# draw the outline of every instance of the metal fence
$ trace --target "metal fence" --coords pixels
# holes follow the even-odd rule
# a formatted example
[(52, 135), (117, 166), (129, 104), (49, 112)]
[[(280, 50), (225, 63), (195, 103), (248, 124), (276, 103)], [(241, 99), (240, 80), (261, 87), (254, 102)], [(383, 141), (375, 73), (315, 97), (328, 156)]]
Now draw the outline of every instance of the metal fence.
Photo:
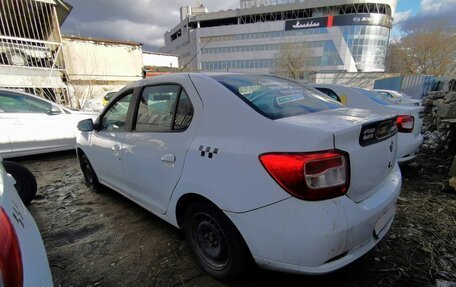
[(56, 69), (64, 69), (64, 63), (61, 51), (61, 45), (60, 30), (55, 6), (52, 1), (42, 0), (0, 0), (0, 65), (6, 65), (26, 67)]

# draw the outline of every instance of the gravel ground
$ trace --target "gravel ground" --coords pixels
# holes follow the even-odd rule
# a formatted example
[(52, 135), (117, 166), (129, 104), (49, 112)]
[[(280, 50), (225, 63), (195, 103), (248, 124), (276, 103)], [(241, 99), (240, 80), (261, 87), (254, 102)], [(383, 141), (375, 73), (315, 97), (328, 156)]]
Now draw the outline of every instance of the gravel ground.
[[(111, 190), (98, 193), (91, 192), (85, 185), (75, 156), (71, 153), (58, 153), (44, 156), (18, 159), (36, 175), (39, 188), (37, 196), (29, 208), (39, 227), (47, 250), (55, 286), (225, 286), (204, 274), (195, 263), (182, 234), (173, 227)], [(456, 193), (447, 186), (447, 173), (452, 157), (420, 155), (416, 163), (402, 168), (404, 179), (395, 222), (386, 238), (373, 250), (359, 261), (340, 271), (326, 276), (308, 277), (261, 270), (254, 268), (234, 285), (239, 286), (425, 286), (435, 286), (438, 280), (456, 281)]]

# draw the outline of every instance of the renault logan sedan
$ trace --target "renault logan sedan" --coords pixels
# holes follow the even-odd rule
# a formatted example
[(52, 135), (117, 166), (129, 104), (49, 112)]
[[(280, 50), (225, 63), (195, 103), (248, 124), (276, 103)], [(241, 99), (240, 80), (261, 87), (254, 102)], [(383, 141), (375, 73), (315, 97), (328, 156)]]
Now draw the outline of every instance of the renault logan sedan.
[(74, 149), (75, 143), (75, 134), (77, 123), (81, 120), (89, 117), (95, 119), (100, 113), (94, 113), (74, 111), (42, 98), (26, 93), (18, 91), (5, 89), (0, 89), (0, 156), (6, 158), (51, 152)]
[(397, 105), (390, 101), (386, 100), (379, 94), (365, 89), (332, 84), (309, 84), (308, 86), (312, 87), (340, 102), (350, 108), (358, 108), (371, 110), (375, 113), (380, 114), (389, 114), (394, 113), (398, 115), (397, 119), (398, 135), (398, 150), (397, 154), (399, 163), (409, 163), (415, 159), (423, 142), (423, 136), (421, 133), (424, 115), (424, 108), (415, 106)]
[(22, 286), (26, 287), (39, 286), (44, 287), (53, 286), (51, 273), (44, 245), (38, 229), (33, 218), (23, 204), (14, 187), (15, 181), (11, 175), (7, 174), (3, 166), (0, 157), (0, 286), (10, 287), (11, 286)]
[(231, 280), (240, 275), (246, 268), (250, 258), (264, 268), (298, 273), (319, 274), (330, 272), (349, 264), (373, 248), (385, 235), (391, 225), (401, 185), (401, 176), (396, 161), (397, 137), (396, 116), (379, 115), (363, 110), (348, 109), (326, 96), (317, 94), (295, 82), (271, 76), (234, 74), (205, 74), (192, 73), (167, 75), (139, 81), (124, 87), (94, 123), (89, 119), (79, 123), (80, 133), (77, 137), (77, 153), (84, 176), (88, 184), (95, 188), (105, 184), (178, 228), (183, 229), (197, 261), (204, 271), (221, 280)]
[(415, 106), (422, 106), (422, 101), (420, 100), (414, 99), (411, 97), (401, 92), (392, 90), (376, 89), (372, 91), (375, 92), (381, 95), (387, 100), (391, 101), (396, 104), (400, 105)]

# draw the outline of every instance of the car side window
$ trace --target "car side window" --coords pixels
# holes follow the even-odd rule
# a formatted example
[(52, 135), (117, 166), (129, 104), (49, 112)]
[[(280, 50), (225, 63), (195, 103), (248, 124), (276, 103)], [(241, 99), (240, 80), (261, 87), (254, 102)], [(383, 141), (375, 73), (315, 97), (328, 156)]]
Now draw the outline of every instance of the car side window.
[(0, 111), (7, 113), (47, 113), (51, 111), (52, 104), (44, 101), (23, 95), (16, 95), (0, 94)]
[(174, 130), (177, 131), (181, 131), (187, 129), (191, 122), (193, 116), (194, 110), (191, 102), (190, 99), (184, 89), (182, 89), (179, 99), (176, 111), (176, 113), (174, 121)]
[(121, 132), (125, 131), (127, 118), (129, 107), (133, 97), (133, 91), (130, 91), (115, 102), (108, 110), (104, 115), (101, 120), (102, 126), (101, 130), (111, 131), (116, 132)]
[(339, 102), (341, 102), (340, 98), (338, 96), (335, 92), (331, 90), (326, 88), (322, 88), (318, 87), (319, 88), (315, 88), (317, 89), (323, 93), (327, 95), (335, 100)]
[(174, 130), (185, 130), (190, 123), (193, 115), (193, 107), (187, 94), (179, 85), (159, 85), (153, 86), (145, 87), (141, 95), (136, 121), (135, 131), (140, 132), (170, 132)]

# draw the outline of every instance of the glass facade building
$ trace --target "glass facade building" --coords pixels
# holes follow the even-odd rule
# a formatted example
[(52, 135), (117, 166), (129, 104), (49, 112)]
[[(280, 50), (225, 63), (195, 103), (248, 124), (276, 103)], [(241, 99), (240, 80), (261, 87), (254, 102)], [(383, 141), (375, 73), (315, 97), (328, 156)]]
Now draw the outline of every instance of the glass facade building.
[(293, 0), (277, 1), (241, 1), (241, 9), (202, 14), (190, 16), (165, 34), (165, 46), (160, 51), (179, 55), (180, 65), (189, 67), (193, 70), (208, 71), (235, 71), (269, 73), (280, 66), (280, 53), (292, 44), (295, 50), (301, 49), (306, 51), (304, 65), (308, 71), (384, 72), (385, 67), (385, 57), (393, 21), (392, 16), (396, 6), (396, 0), (380, 0), (363, 3), (359, 1), (340, 1), (336, 6), (332, 0), (318, 0), (318, 6), (313, 6), (316, 2)]

